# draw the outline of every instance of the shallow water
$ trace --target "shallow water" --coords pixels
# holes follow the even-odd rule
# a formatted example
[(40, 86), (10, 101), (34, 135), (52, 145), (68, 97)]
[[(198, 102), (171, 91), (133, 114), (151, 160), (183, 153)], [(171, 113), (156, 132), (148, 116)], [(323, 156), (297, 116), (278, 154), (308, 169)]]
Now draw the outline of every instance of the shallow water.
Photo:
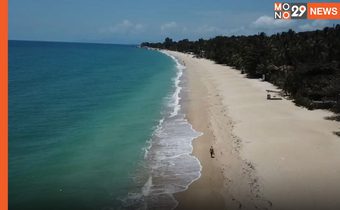
[(168, 99), (168, 104), (158, 125), (150, 140), (150, 144), (145, 153), (146, 166), (146, 171), (148, 178), (141, 191), (130, 194), (124, 201), (127, 208), (152, 209), (172, 209), (176, 207), (178, 203), (173, 196), (174, 193), (186, 190), (191, 183), (200, 177), (201, 165), (197, 158), (191, 155), (193, 149), (192, 144), (193, 140), (202, 134), (193, 129), (190, 123), (186, 120), (183, 108), (183, 102), (182, 98), (185, 97), (186, 84), (183, 75), (184, 66), (179, 63), (174, 57), (170, 56), (175, 62), (178, 70), (177, 75), (174, 79), (174, 89), (172, 94)]
[(172, 210), (178, 203), (173, 197), (173, 193), (185, 190), (191, 182), (199, 177), (201, 168), (199, 161), (191, 155), (192, 149), (191, 141), (199, 135), (186, 120), (183, 110), (183, 97), (186, 89), (183, 74), (184, 67), (175, 59), (156, 51), (143, 49), (132, 46), (100, 44), (9, 41), (9, 209), (150, 209), (154, 207)]
[(97, 44), (9, 41), (9, 209), (116, 209), (122, 207), (120, 198), (141, 187), (136, 180), (136, 171), (144, 161), (144, 149), (163, 115), (165, 99), (173, 89), (173, 80), (177, 71), (173, 60), (159, 52), (142, 49), (131, 46)]

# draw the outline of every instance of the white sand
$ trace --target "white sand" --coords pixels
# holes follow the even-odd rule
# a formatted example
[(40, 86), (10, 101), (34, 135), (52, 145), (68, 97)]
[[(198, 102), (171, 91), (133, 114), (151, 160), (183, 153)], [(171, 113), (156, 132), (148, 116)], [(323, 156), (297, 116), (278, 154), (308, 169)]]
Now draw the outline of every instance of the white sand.
[[(175, 52), (170, 52), (185, 63), (189, 82), (188, 117), (194, 128), (205, 134), (194, 142), (194, 155), (198, 157), (203, 166), (202, 177), (192, 184), (187, 191), (175, 195), (180, 203), (177, 209), (294, 209), (298, 210), (311, 209), (340, 209), (340, 138), (332, 132), (340, 130), (340, 123), (324, 119), (333, 114), (323, 110), (311, 111), (294, 105), (290, 100), (266, 100), (266, 89), (276, 89), (272, 84), (255, 79), (246, 79), (240, 72), (229, 67), (215, 64), (210, 60), (193, 58), (189, 55)], [(211, 159), (209, 155), (209, 148), (211, 144), (215, 147), (216, 159)]]

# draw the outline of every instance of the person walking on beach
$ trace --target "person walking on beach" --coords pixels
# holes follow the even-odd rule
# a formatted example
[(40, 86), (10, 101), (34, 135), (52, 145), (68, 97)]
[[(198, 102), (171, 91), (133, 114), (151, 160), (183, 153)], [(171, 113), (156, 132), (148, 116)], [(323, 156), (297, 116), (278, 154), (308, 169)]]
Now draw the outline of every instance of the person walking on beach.
[(214, 158), (215, 155), (213, 146), (210, 147), (210, 152), (211, 158)]

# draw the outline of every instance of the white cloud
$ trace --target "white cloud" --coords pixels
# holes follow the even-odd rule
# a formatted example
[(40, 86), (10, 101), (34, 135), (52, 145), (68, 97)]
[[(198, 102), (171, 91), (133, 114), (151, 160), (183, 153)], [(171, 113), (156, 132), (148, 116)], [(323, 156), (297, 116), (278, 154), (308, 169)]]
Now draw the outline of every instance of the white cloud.
[(272, 17), (264, 15), (264, 16), (259, 17), (258, 19), (251, 23), (250, 27), (252, 28), (259, 29), (281, 29), (286, 28), (292, 26), (296, 22), (292, 20), (277, 20)]
[(310, 31), (319, 29), (323, 29), (324, 27), (328, 26), (332, 23), (331, 22), (327, 20), (313, 20), (315, 21), (307, 20), (276, 20), (272, 17), (263, 15), (254, 21), (250, 24), (246, 31), (256, 33), (260, 31), (268, 32), (270, 34), (289, 30), (287, 29), (292, 29), (298, 32), (303, 31)]
[(144, 31), (145, 28), (144, 25), (143, 25), (139, 23), (134, 23), (128, 20), (123, 20), (123, 21), (115, 25), (100, 29), (100, 32), (103, 33), (123, 34), (127, 34), (136, 33), (143, 31)]
[(309, 23), (303, 24), (305, 25), (300, 25), (299, 28), (300, 30), (305, 31), (309, 31), (314, 30), (321, 29), (328, 25), (329, 23), (329, 21), (325, 20), (315, 20)]
[(172, 21), (172, 22), (165, 23), (160, 26), (162, 27), (160, 27), (162, 32), (163, 32), (167, 31), (172, 30), (178, 27), (178, 24), (176, 22)]

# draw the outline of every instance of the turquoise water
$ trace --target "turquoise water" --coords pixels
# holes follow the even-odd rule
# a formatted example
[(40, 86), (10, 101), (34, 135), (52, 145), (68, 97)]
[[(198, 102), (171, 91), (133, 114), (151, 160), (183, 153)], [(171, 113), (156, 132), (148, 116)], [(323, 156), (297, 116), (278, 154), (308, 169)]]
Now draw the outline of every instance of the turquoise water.
[(93, 44), (9, 41), (9, 209), (115, 209), (121, 206), (120, 199), (139, 186), (133, 180), (144, 158), (144, 148), (158, 124), (165, 106), (165, 98), (174, 90), (172, 78), (176, 75), (175, 62), (167, 56), (155, 51), (140, 49), (133, 46)]

